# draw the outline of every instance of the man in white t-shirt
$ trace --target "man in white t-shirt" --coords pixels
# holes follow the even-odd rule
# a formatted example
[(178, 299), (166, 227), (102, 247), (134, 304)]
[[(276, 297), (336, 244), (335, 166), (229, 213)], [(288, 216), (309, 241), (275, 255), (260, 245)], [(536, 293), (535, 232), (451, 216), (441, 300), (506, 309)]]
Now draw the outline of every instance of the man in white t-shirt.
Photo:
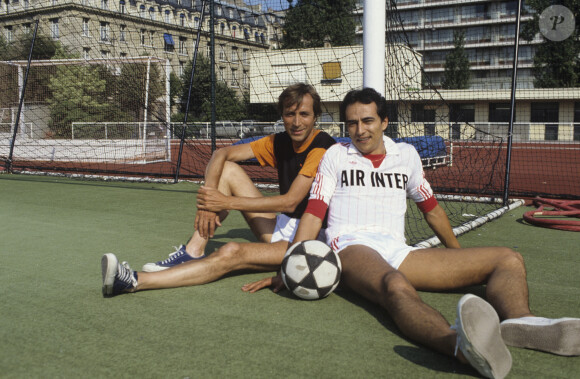
[[(533, 316), (529, 308), (525, 266), (520, 254), (508, 248), (494, 247), (461, 249), (445, 212), (437, 202), (424, 175), (419, 155), (411, 145), (394, 142), (383, 134), (388, 124), (386, 100), (372, 88), (348, 92), (341, 106), (341, 116), (353, 142), (334, 145), (323, 156), (311, 190), (309, 204), (301, 220), (294, 242), (315, 239), (328, 210), (327, 242), (340, 256), (343, 269), (341, 284), (385, 308), (400, 329), (408, 338), (470, 364), (486, 377), (505, 377), (511, 368), (511, 356), (505, 344), (541, 350), (562, 355), (580, 355), (580, 319), (548, 319)], [(452, 327), (439, 312), (422, 302), (416, 291), (444, 291), (485, 283), (488, 302), (469, 293), (461, 299), (457, 308), (457, 324)], [(447, 248), (420, 249), (406, 245), (404, 235), (404, 219), (407, 197), (412, 199), (423, 213), (427, 223)], [(272, 285), (275, 291), (283, 288), (278, 276), (247, 285), (243, 289), (250, 292)]]

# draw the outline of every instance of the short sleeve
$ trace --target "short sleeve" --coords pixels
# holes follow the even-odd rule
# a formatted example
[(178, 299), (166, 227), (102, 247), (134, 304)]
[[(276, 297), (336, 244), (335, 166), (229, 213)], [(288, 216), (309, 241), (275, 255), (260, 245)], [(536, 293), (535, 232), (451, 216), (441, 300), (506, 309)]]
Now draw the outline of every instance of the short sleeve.
[(433, 197), (433, 191), (429, 183), (426, 179), (421, 160), (419, 155), (413, 146), (408, 145), (409, 163), (411, 169), (407, 189), (407, 196), (417, 203), (424, 202)]
[(250, 146), (256, 158), (261, 166), (267, 166), (276, 167), (277, 165), (276, 159), (274, 153), (274, 139), (275, 135), (272, 134), (263, 138), (250, 142)]

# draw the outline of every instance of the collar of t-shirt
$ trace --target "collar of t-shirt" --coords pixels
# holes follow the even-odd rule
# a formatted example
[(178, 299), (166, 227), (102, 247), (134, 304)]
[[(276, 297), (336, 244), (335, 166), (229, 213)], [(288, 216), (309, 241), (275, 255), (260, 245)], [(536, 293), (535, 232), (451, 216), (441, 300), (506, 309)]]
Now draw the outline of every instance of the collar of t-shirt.
[(371, 161), (375, 169), (379, 167), (386, 156), (386, 152), (385, 154), (369, 154), (363, 155), (363, 156)]

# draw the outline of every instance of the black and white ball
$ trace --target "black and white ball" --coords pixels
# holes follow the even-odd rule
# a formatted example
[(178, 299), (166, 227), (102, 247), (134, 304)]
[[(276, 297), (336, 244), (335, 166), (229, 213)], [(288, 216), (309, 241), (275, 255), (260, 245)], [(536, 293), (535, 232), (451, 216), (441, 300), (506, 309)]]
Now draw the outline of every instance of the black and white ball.
[(339, 257), (329, 246), (322, 242), (317, 240), (309, 240), (297, 243), (291, 246), (286, 253), (281, 265), (281, 274), (283, 281), (287, 288), (297, 296), (303, 299), (312, 300), (323, 298), (333, 292), (338, 285), (341, 273), (341, 263)]

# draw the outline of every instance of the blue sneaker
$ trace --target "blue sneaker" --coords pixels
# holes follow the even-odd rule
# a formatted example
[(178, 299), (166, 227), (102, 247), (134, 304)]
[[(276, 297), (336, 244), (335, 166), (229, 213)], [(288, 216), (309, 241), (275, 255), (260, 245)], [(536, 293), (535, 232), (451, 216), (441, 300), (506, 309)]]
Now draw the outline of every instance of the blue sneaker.
[(185, 245), (181, 245), (179, 248), (175, 247), (176, 251), (170, 254), (168, 258), (162, 261), (159, 261), (155, 263), (148, 263), (143, 266), (142, 271), (145, 272), (156, 272), (165, 270), (177, 265), (193, 260), (205, 258), (205, 255), (197, 258), (192, 257), (187, 253)]
[(120, 263), (114, 254), (109, 253), (104, 255), (101, 262), (102, 268), (102, 275), (103, 283), (102, 290), (103, 296), (108, 297), (114, 296), (128, 292), (133, 292), (137, 285), (137, 273), (130, 268), (127, 262)]

